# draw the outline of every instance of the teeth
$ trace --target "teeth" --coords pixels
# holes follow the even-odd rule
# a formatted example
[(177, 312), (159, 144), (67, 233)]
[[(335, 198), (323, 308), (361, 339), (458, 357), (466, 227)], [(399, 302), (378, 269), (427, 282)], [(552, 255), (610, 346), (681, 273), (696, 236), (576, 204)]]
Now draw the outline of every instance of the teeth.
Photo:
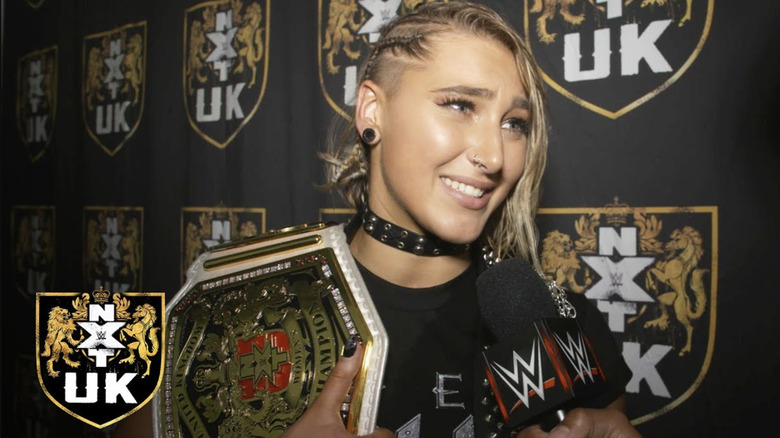
[(476, 188), (476, 187), (464, 184), (465, 183), (456, 182), (446, 177), (442, 178), (442, 179), (446, 185), (460, 192), (470, 196), (479, 198), (483, 196), (484, 190)]

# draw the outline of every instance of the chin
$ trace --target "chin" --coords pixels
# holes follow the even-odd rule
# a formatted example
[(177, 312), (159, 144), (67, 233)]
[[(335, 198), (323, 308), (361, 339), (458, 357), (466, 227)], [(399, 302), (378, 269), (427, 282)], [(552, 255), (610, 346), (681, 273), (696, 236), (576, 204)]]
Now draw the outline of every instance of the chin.
[(465, 244), (474, 242), (480, 237), (483, 226), (479, 226), (460, 224), (450, 224), (445, 226), (441, 233), (434, 232), (435, 235), (448, 242), (456, 244)]

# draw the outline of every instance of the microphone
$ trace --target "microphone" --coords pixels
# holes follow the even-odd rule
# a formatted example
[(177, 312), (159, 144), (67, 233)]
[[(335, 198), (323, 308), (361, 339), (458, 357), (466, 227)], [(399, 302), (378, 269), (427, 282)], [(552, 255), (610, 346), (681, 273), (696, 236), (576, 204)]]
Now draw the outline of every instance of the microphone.
[(477, 278), (478, 301), (483, 320), (498, 341), (483, 351), (475, 362), (477, 381), (483, 380), (484, 393), (475, 390), (476, 429), (487, 426), (493, 432), (479, 431), (478, 436), (498, 436), (505, 432), (538, 423), (547, 431), (559, 423), (577, 399), (599, 394), (605, 387), (606, 379), (588, 338), (575, 318), (560, 318), (548, 287), (530, 263), (518, 258), (502, 260)]

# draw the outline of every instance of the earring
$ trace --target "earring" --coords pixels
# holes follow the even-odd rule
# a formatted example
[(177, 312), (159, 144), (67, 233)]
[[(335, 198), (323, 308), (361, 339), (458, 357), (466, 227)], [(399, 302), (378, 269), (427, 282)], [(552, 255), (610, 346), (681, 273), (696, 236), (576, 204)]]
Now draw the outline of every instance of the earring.
[(373, 128), (367, 128), (362, 131), (361, 136), (362, 141), (367, 144), (372, 144), (376, 138), (376, 132)]

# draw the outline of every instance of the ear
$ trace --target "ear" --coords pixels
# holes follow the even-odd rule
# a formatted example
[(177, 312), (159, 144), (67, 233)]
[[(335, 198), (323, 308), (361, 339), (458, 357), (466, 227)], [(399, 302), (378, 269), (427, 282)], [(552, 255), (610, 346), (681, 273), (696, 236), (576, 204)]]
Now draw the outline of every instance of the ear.
[(355, 126), (360, 134), (367, 128), (373, 128), (381, 138), (381, 108), (384, 101), (384, 94), (380, 87), (374, 82), (370, 80), (365, 80), (360, 85), (357, 93), (355, 113)]

